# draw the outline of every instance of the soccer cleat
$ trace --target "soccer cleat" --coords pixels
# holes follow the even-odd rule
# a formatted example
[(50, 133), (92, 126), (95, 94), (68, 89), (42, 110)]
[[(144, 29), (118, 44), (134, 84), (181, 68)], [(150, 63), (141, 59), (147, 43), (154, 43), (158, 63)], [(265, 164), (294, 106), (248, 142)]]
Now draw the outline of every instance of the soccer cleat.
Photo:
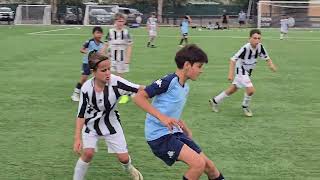
[(213, 99), (209, 99), (209, 101), (211, 108), (213, 112), (219, 112), (218, 105), (219, 104), (215, 103)]
[(129, 170), (130, 175), (132, 179), (133, 180), (143, 180), (143, 176), (142, 175), (136, 168), (132, 166)]
[(72, 101), (77, 102), (81, 101), (80, 100), (79, 94), (74, 92), (71, 97)]
[(177, 45), (180, 47), (185, 47), (182, 45)]
[(129, 96), (125, 95), (124, 95), (120, 97), (119, 104), (124, 104), (128, 103), (130, 99)]
[(245, 116), (250, 117), (254, 116), (253, 115), (252, 111), (248, 108), (250, 107), (243, 107), (243, 111), (245, 115)]
[(156, 48), (156, 46), (155, 45), (151, 45), (151, 48)]

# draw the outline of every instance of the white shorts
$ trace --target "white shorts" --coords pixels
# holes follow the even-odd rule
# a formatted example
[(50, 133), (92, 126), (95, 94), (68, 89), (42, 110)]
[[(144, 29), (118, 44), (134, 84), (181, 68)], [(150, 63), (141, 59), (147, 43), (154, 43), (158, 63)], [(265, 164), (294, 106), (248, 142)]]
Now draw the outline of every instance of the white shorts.
[(234, 79), (232, 83), (233, 84), (238, 88), (242, 88), (253, 87), (253, 85), (249, 76), (250, 75), (245, 74), (247, 75), (243, 75), (237, 74)]
[(157, 31), (149, 31), (149, 36), (153, 37), (157, 36)]
[(112, 60), (111, 63), (111, 71), (114, 72), (119, 73), (123, 74), (121, 73), (125, 73), (129, 72), (129, 64), (127, 64), (123, 61), (116, 61)]
[(90, 148), (91, 148), (95, 149), (96, 153), (98, 150), (97, 143), (99, 139), (104, 139), (108, 148), (108, 153), (127, 153), (128, 151), (127, 145), (123, 131), (117, 131), (117, 132), (118, 133), (110, 135), (100, 136), (94, 133), (88, 132), (90, 133), (87, 133), (83, 131), (82, 133), (82, 137), (83, 149)]

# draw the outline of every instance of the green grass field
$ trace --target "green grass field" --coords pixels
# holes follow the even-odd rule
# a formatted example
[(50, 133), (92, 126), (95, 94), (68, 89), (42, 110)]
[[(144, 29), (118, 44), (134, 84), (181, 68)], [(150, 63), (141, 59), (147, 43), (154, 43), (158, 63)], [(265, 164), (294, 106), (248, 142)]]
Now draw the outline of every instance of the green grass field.
[[(203, 31), (191, 30), (190, 42), (198, 44), (208, 53), (209, 63), (198, 81), (190, 82), (190, 94), (182, 117), (193, 130), (194, 139), (215, 163), (228, 180), (258, 180), (273, 179), (320, 180), (320, 105), (319, 86), (320, 69), (319, 65), (320, 31), (291, 31), (288, 40), (280, 41), (278, 30), (263, 30), (263, 42), (279, 71), (273, 74), (261, 60), (253, 74), (253, 81), (257, 90), (252, 102), (254, 118), (245, 118), (240, 107), (243, 95), (242, 91), (227, 99), (221, 107), (221, 112), (217, 114), (210, 111), (207, 100), (228, 86), (227, 76), (229, 59), (247, 40), (248, 29), (246, 30), (214, 31)], [(66, 27), (0, 26), (0, 46), (1, 52), (0, 69), (0, 85), (1, 89), (0, 104), (0, 175), (2, 180), (11, 180), (24, 179), (41, 180), (54, 179), (58, 180), (71, 179), (74, 166), (78, 158), (72, 151), (74, 127), (77, 105), (69, 99), (75, 85), (79, 78), (82, 55), (78, 51), (84, 41), (91, 37), (91, 28), (74, 28), (56, 31), (50, 31)], [(168, 73), (175, 71), (174, 56), (178, 49), (179, 33), (177, 28), (161, 28), (156, 49), (145, 49), (147, 39), (145, 29), (133, 29), (134, 45), (131, 71), (125, 77), (134, 82), (146, 85)], [(145, 113), (131, 103), (119, 107), (129, 148), (134, 164), (143, 174), (146, 180), (179, 180), (188, 166), (178, 162), (172, 167), (168, 167), (153, 155), (144, 138), (144, 125)], [(99, 144), (99, 149), (88, 171), (87, 180), (124, 180), (128, 179), (114, 156), (106, 153), (106, 148), (102, 140)], [(203, 175), (202, 180), (207, 179)]]

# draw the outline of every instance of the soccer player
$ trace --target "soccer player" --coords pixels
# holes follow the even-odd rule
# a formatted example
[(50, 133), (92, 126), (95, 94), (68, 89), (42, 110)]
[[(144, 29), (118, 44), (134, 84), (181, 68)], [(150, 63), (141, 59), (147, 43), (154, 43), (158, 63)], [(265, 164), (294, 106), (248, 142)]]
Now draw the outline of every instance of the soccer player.
[(284, 14), (281, 18), (280, 23), (280, 27), (281, 25), (280, 30), (280, 40), (283, 40), (286, 35), (287, 37), (287, 35), (289, 28), (289, 21), (287, 16), (285, 15)]
[(84, 54), (83, 59), (82, 70), (82, 74), (80, 78), (80, 81), (77, 83), (73, 93), (71, 97), (72, 100), (77, 102), (79, 99), (80, 90), (82, 86), (83, 83), (87, 80), (89, 75), (91, 74), (90, 69), (88, 63), (88, 52), (95, 50), (101, 50), (104, 45), (104, 44), (101, 40), (103, 36), (103, 31), (101, 27), (94, 27), (92, 31), (93, 37), (92, 39), (88, 40), (84, 43), (82, 49), (81, 47), (80, 52)]
[[(106, 52), (108, 48), (110, 53), (111, 59), (111, 71), (116, 73), (116, 75), (123, 77), (124, 73), (130, 72), (129, 71), (129, 65), (131, 61), (132, 47), (132, 43), (133, 43), (130, 35), (128, 29), (125, 28), (126, 18), (125, 14), (120, 13), (116, 13), (114, 17), (115, 21), (114, 26), (114, 28), (109, 29), (106, 39), (106, 44), (103, 48), (103, 52)], [(126, 103), (130, 100), (128, 96), (122, 96), (119, 103), (124, 104), (122, 103)]]
[[(230, 87), (218, 95), (209, 100), (213, 112), (218, 112), (218, 105), (222, 103), (225, 98), (228, 97), (234, 93), (240, 88), (245, 88), (245, 92), (244, 97), (242, 104), (243, 111), (245, 115), (249, 117), (253, 116), (253, 115), (249, 107), (250, 102), (255, 91), (255, 89), (251, 81), (250, 77), (254, 68), (256, 67), (257, 62), (257, 58), (259, 57), (266, 61), (270, 69), (275, 72), (276, 68), (269, 56), (266, 50), (261, 43), (261, 32), (257, 29), (252, 29), (250, 33), (249, 43), (246, 44), (231, 58), (229, 68), (228, 80), (232, 81), (232, 85), (228, 86)], [(236, 74), (234, 77), (234, 72)]]
[(180, 25), (181, 37), (182, 35), (179, 45), (181, 47), (183, 47), (183, 45), (182, 45), (185, 40), (185, 44), (188, 44), (188, 38), (189, 26), (192, 22), (192, 19), (190, 18), (191, 17), (186, 15), (183, 19)]
[(108, 147), (108, 152), (115, 154), (126, 172), (130, 174), (133, 180), (142, 180), (143, 178), (141, 174), (131, 163), (123, 130), (120, 123), (120, 117), (116, 107), (118, 99), (121, 95), (127, 95), (137, 93), (140, 86), (132, 83), (116, 75), (112, 75), (110, 71), (111, 63), (107, 57), (93, 51), (89, 55), (89, 64), (90, 68), (93, 72), (93, 77), (84, 83), (81, 89), (80, 99), (74, 139), (74, 151), (80, 154), (82, 149), (82, 153), (75, 166), (73, 180), (83, 180), (85, 176), (90, 163), (97, 149), (97, 145), (98, 139), (104, 139)]
[(154, 12), (150, 15), (152, 16), (148, 18), (147, 23), (147, 27), (149, 34), (149, 40), (147, 44), (147, 47), (155, 48), (156, 46), (154, 44), (155, 39), (157, 35), (157, 27), (158, 29), (156, 14)]
[(242, 9), (238, 15), (239, 26), (241, 27), (245, 25), (246, 21), (246, 12), (245, 14), (243, 10)]
[[(143, 90), (139, 91), (134, 98), (135, 103), (148, 113), (145, 122), (145, 135), (148, 143), (154, 154), (168, 165), (171, 166), (177, 161), (181, 161), (187, 164), (189, 168), (185, 173), (183, 177), (184, 180), (198, 180), (203, 173), (207, 174), (209, 180), (223, 180), (224, 178), (213, 163), (202, 151), (198, 145), (192, 140), (192, 133), (185, 122), (180, 119), (189, 91), (189, 86), (187, 83), (188, 80), (196, 80), (201, 73), (202, 73), (204, 64), (208, 62), (207, 56), (200, 48), (195, 45), (187, 45), (178, 51), (175, 58), (177, 69), (175, 73), (169, 74), (158, 80), (157, 80)], [(151, 106), (148, 100), (150, 98), (154, 98)]]
[(227, 14), (226, 10), (223, 10), (223, 14), (221, 18), (222, 18), (222, 28), (225, 29), (229, 29), (229, 23), (228, 25), (229, 18)]

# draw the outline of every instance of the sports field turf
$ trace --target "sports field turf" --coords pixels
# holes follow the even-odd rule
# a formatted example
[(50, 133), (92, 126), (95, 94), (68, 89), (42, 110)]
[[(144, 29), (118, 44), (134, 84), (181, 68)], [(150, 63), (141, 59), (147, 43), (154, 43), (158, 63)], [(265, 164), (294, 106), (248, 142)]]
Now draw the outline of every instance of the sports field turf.
[[(190, 82), (190, 95), (183, 114), (183, 118), (193, 130), (194, 138), (206, 153), (216, 164), (227, 179), (238, 180), (292, 179), (301, 180), (320, 180), (320, 100), (319, 89), (320, 65), (319, 61), (320, 41), (320, 31), (291, 31), (288, 40), (280, 41), (278, 30), (263, 30), (264, 44), (279, 71), (273, 74), (261, 60), (253, 73), (253, 81), (257, 91), (252, 102), (253, 118), (244, 118), (240, 107), (243, 95), (241, 91), (225, 101), (221, 107), (221, 112), (217, 114), (210, 111), (207, 100), (228, 86), (227, 77), (229, 59), (247, 40), (248, 30), (212, 31), (191, 30), (190, 42), (196, 43), (208, 53), (209, 63), (198, 81)], [(0, 47), (1, 51), (0, 66), (0, 119), (0, 179), (61, 180), (72, 178), (73, 170), (77, 157), (72, 151), (74, 127), (77, 105), (69, 99), (75, 85), (79, 78), (82, 55), (78, 51), (84, 41), (91, 37), (91, 28), (74, 28), (55, 31), (50, 30), (65, 28), (61, 27), (0, 26)], [(145, 48), (147, 39), (145, 29), (133, 29), (134, 45), (131, 72), (126, 75), (126, 79), (145, 85), (160, 77), (175, 70), (174, 57), (179, 39), (178, 28), (161, 28), (157, 44), (159, 48), (151, 49)], [(134, 164), (142, 173), (146, 180), (179, 180), (187, 167), (181, 163), (177, 163), (172, 167), (168, 167), (153, 155), (144, 138), (144, 124), (145, 114), (131, 102), (119, 107), (128, 145)], [(94, 158), (87, 175), (88, 180), (123, 180), (128, 179), (114, 156), (106, 153), (106, 148), (102, 140), (99, 144), (99, 151)], [(207, 179), (203, 175), (202, 180)]]

